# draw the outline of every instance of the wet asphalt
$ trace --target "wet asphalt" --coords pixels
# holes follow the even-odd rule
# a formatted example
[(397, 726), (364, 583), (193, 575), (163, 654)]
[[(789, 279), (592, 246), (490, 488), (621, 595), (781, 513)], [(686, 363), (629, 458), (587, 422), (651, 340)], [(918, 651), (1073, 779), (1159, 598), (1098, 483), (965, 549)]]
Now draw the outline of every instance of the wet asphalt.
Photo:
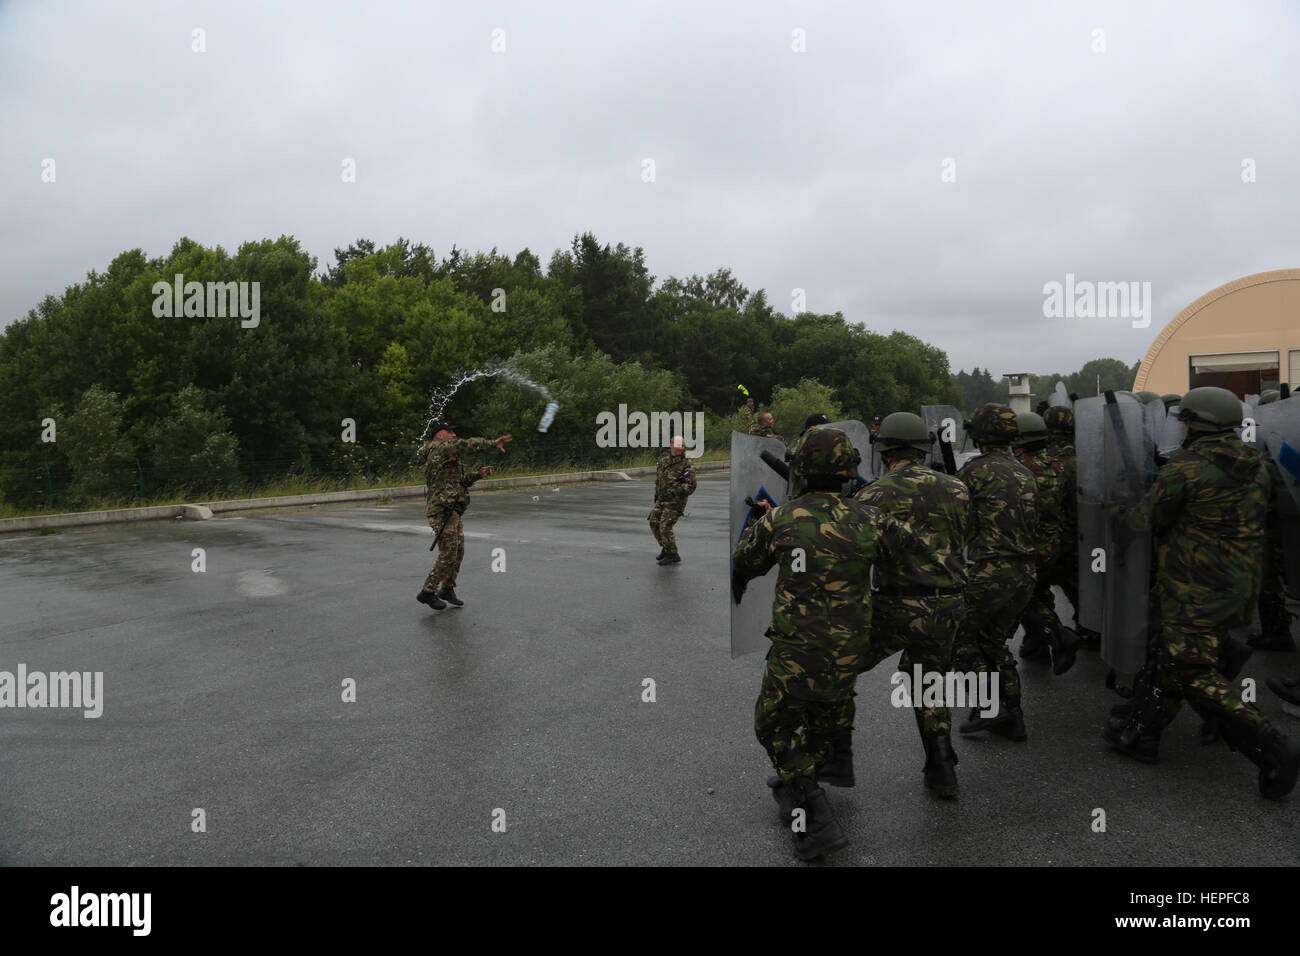
[[(0, 538), (0, 671), (103, 671), (103, 714), (89, 720), (78, 710), (0, 708), (0, 865), (379, 864), (798, 865), (763, 780), (771, 770), (751, 730), (762, 657), (729, 658), (726, 479), (707, 478), (677, 526), (682, 565), (659, 568), (647, 522), (653, 487), (645, 481), (478, 493), (466, 518), (466, 558), (458, 589), (467, 606), (434, 613), (413, 599), (432, 560), (422, 502), (258, 511), (201, 522), (172, 521)], [(921, 785), (922, 753), (911, 714), (890, 706), (890, 661), (858, 680), (857, 788), (829, 790), (831, 804), (852, 843), (826, 865), (1295, 865), (1300, 862), (1300, 793), (1276, 804), (1257, 796), (1254, 767), (1237, 754), (1197, 742), (1197, 718), (1186, 710), (1164, 735), (1161, 763), (1147, 767), (1108, 752), (1099, 735), (1114, 696), (1103, 687), (1106, 668), (1087, 653), (1070, 673), (1054, 679), (1046, 666), (1021, 665), (1029, 742), (955, 738), (961, 793), (953, 802), (931, 798)], [(1300, 733), (1262, 679), (1296, 671), (1297, 655), (1255, 654), (1243, 673), (1259, 681), (1260, 706), (1290, 733)], [(206, 571), (192, 571), (196, 547), (205, 550)]]

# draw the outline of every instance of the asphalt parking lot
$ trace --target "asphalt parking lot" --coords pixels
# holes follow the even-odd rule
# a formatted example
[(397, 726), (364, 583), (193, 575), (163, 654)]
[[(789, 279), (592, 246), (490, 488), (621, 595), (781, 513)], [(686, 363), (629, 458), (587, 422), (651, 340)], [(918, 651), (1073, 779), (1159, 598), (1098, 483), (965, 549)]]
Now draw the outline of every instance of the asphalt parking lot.
[[(797, 865), (763, 780), (771, 770), (751, 730), (762, 655), (728, 656), (726, 478), (706, 478), (677, 528), (683, 564), (661, 569), (646, 522), (653, 490), (648, 481), (478, 493), (465, 520), (467, 553), (458, 589), (467, 607), (433, 613), (413, 599), (432, 560), (422, 502), (259, 511), (202, 522), (156, 522), (0, 539), (0, 670), (103, 672), (103, 713), (92, 720), (71, 709), (0, 709), (0, 863), (8, 865), (294, 864), (656, 864)], [(1105, 667), (1094, 653), (1060, 679), (1045, 667), (1022, 665), (1029, 743), (956, 738), (962, 794), (955, 802), (931, 799), (921, 785), (922, 752), (911, 715), (891, 707), (887, 664), (858, 681), (857, 788), (830, 791), (832, 805), (853, 844), (829, 865), (1297, 865), (1300, 794), (1275, 804), (1257, 796), (1254, 766), (1225, 748), (1200, 745), (1196, 717), (1186, 710), (1164, 736), (1161, 764), (1146, 767), (1109, 753), (1098, 735), (1114, 697), (1103, 688)], [(1263, 677), (1294, 672), (1297, 655), (1256, 654), (1244, 673), (1259, 680), (1261, 708), (1292, 734), (1300, 727), (1263, 686)], [(203, 548), (206, 571), (193, 571), (195, 548)], [(646, 679), (654, 680), (655, 701), (642, 701)], [(1105, 833), (1092, 828), (1098, 808), (1105, 811)]]

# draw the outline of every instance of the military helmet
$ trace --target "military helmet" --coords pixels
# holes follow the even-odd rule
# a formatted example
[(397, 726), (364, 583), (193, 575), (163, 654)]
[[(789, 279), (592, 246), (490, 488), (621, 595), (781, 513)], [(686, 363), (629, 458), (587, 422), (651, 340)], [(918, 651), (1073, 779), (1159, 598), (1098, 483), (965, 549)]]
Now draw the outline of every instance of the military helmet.
[(1183, 396), (1176, 393), (1169, 393), (1160, 397), (1167, 410), (1173, 406), (1181, 403)]
[(1157, 401), (1161, 401), (1161, 396), (1153, 391), (1148, 390), (1144, 390), (1139, 392), (1135, 393), (1135, 397), (1144, 405)]
[(826, 426), (816, 426), (809, 429), (800, 437), (792, 456), (792, 463), (795, 474), (802, 476), (818, 476), (837, 477), (847, 480), (857, 477), (861, 456), (844, 431)]
[(910, 412), (894, 412), (883, 419), (873, 440), (888, 449), (909, 447), (929, 452), (933, 438), (922, 417)]
[(1009, 406), (997, 403), (986, 403), (975, 412), (971, 419), (970, 430), (975, 442), (990, 444), (1008, 444), (1016, 439), (1019, 433), (1016, 415)]
[(1198, 387), (1189, 391), (1182, 399), (1179, 420), (1187, 423), (1189, 430), (1204, 432), (1218, 432), (1227, 431), (1242, 425), (1242, 402), (1233, 392), (1217, 387)]
[(1261, 392), (1258, 404), (1265, 405), (1280, 400), (1281, 396), (1280, 390), (1276, 389), (1268, 389)]
[(1042, 417), (1047, 428), (1052, 432), (1073, 435), (1075, 430), (1075, 418), (1073, 409), (1067, 406), (1051, 406), (1043, 413)]
[(1045, 441), (1048, 437), (1048, 429), (1042, 417), (1034, 412), (1023, 412), (1016, 415), (1019, 442), (1024, 443), (1032, 443), (1040, 441)]

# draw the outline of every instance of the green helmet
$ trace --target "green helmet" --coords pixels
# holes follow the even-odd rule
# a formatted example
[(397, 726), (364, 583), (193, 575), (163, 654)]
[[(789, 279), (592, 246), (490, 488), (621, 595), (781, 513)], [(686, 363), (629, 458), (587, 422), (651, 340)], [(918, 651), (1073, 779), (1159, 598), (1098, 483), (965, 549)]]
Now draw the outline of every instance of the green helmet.
[(972, 436), (976, 442), (988, 444), (1008, 444), (1016, 439), (1019, 433), (1016, 415), (1009, 406), (997, 403), (987, 403), (976, 410), (969, 425)]
[(928, 452), (931, 446), (932, 436), (924, 420), (918, 415), (908, 412), (896, 412), (887, 416), (881, 421), (879, 429), (875, 437), (875, 442), (887, 449), (909, 447)]
[(1073, 409), (1067, 406), (1051, 406), (1043, 414), (1043, 419), (1046, 426), (1051, 432), (1072, 435), (1075, 430), (1075, 418)]
[(1179, 419), (1188, 425), (1189, 430), (1201, 432), (1224, 432), (1240, 426), (1243, 418), (1241, 400), (1233, 393), (1220, 387), (1198, 387), (1189, 391), (1182, 399)]
[(847, 480), (857, 477), (861, 456), (844, 431), (826, 426), (817, 426), (807, 430), (800, 438), (793, 453), (792, 463), (795, 474), (803, 477), (812, 476), (838, 477)]
[(1135, 397), (1144, 405), (1157, 401), (1161, 401), (1161, 396), (1153, 391), (1145, 390), (1135, 393)]
[(1167, 410), (1173, 406), (1181, 403), (1183, 396), (1176, 393), (1169, 393), (1162, 396), (1161, 399)]
[(1018, 430), (1018, 439), (1020, 443), (1029, 444), (1036, 442), (1045, 441), (1048, 437), (1048, 429), (1043, 418), (1038, 414), (1030, 412), (1016, 414)]
[(1280, 390), (1276, 389), (1268, 389), (1261, 392), (1258, 404), (1265, 405), (1280, 400), (1281, 396)]

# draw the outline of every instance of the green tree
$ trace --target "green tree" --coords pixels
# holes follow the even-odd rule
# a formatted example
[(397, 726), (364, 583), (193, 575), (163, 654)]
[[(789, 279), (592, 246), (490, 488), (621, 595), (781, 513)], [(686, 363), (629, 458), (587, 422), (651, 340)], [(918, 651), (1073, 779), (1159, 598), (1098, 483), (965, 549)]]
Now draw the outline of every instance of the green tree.
[(135, 460), (131, 447), (122, 435), (124, 405), (117, 395), (93, 384), (84, 393), (72, 413), (62, 416), (57, 408), (54, 415), (57, 425), (57, 444), (72, 475), (71, 492), (83, 501), (129, 493), (133, 486)]
[(154, 424), (151, 436), (153, 479), (160, 487), (210, 489), (226, 485), (236, 470), (238, 462), (238, 441), (229, 431), (229, 420), (220, 409), (206, 409), (204, 392), (191, 383), (177, 393), (171, 414)]
[(778, 387), (774, 391), (770, 409), (773, 415), (775, 430), (790, 444), (803, 431), (805, 420), (813, 413), (823, 413), (832, 421), (846, 420), (845, 412), (836, 401), (832, 389), (814, 379), (803, 379), (794, 387)]

